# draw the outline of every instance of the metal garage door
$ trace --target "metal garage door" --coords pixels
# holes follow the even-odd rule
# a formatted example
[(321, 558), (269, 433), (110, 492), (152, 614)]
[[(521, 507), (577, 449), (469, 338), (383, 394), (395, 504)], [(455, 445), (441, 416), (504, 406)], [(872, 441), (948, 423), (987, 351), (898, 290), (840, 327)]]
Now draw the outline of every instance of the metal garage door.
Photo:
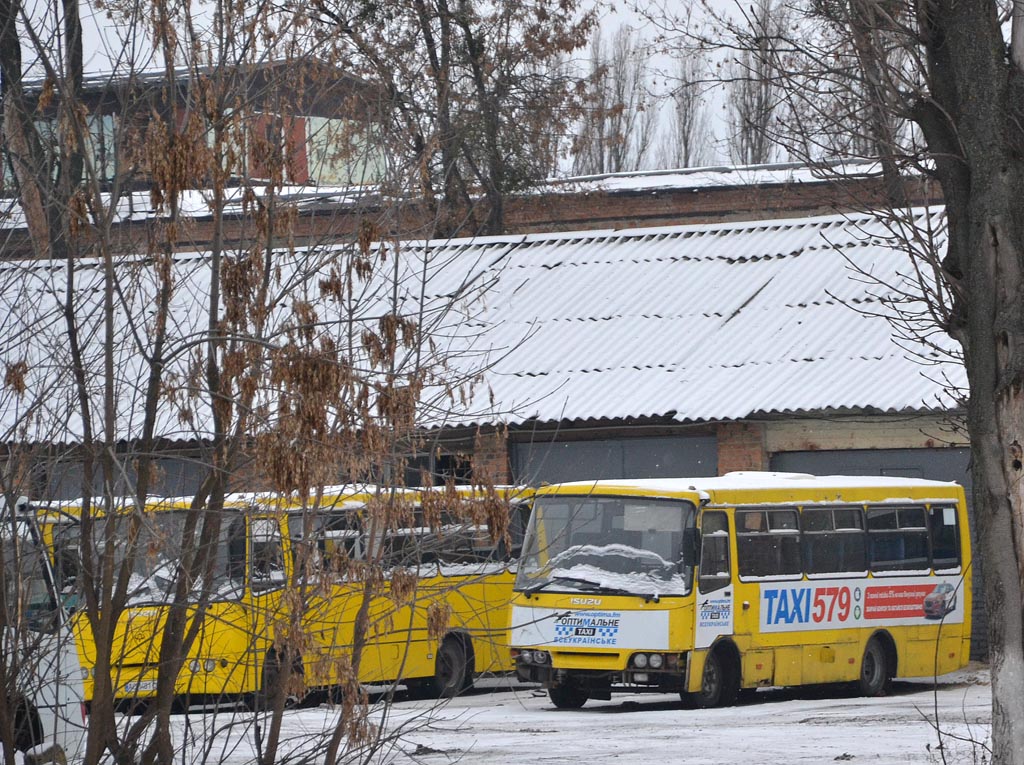
[(960, 482), (969, 491), (970, 486), (969, 463), (969, 448), (945, 448), (941, 449), (896, 449), (786, 452), (771, 455), (771, 470), (812, 473), (821, 475), (830, 474), (898, 476)]
[(717, 439), (713, 436), (700, 437), (681, 436), (556, 442), (535, 442), (514, 444), (513, 454), (513, 474), (517, 482), (536, 485), (542, 482), (552, 483), (576, 480), (705, 476), (715, 475), (717, 468)]

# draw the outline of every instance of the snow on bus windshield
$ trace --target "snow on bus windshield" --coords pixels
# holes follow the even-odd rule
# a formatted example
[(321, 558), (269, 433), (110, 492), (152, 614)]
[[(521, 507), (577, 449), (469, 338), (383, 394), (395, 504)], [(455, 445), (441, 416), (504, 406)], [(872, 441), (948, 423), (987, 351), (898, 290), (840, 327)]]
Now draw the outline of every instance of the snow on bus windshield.
[(693, 535), (695, 509), (690, 502), (636, 497), (574, 497), (553, 496), (538, 498), (532, 515), (516, 582), (518, 590), (604, 591), (646, 596), (683, 595), (690, 591), (694, 561), (688, 559), (686, 540)]

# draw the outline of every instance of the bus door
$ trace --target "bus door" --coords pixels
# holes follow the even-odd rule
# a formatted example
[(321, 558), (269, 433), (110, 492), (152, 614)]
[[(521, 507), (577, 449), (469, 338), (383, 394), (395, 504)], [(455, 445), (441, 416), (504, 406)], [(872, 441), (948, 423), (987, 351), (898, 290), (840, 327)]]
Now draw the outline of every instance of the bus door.
[[(273, 656), (273, 637), (276, 632), (275, 623), (288, 621), (288, 615), (284, 612), (281, 595), (287, 580), (285, 561), (284, 539), (279, 520), (272, 516), (248, 516), (244, 522), (235, 526), (232, 535), (232, 559), (244, 568), (245, 592), (243, 599), (246, 615), (247, 627), (249, 680), (245, 683), (248, 687), (258, 690), (262, 689), (267, 668), (277, 669)], [(238, 560), (240, 551), (244, 556), (244, 562)]]
[(731, 573), (731, 537), (728, 516), (724, 511), (706, 510), (701, 515), (701, 546), (695, 615), (695, 649), (709, 648), (718, 637), (732, 635), (734, 630), (734, 589)]

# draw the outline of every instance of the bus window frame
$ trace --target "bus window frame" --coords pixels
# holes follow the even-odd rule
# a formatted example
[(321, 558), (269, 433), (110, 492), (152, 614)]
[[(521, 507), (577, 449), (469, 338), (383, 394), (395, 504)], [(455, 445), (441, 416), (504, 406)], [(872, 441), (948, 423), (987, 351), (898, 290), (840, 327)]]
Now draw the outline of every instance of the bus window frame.
[[(281, 519), (277, 514), (259, 512), (247, 514), (246, 521), (247, 534), (246, 555), (246, 585), (251, 595), (255, 597), (282, 590), (288, 585), (290, 579), (289, 560), (289, 551), (285, 540), (287, 536), (282, 528)], [(277, 542), (276, 560), (278, 566), (270, 568), (270, 573), (257, 582), (256, 567), (258, 562), (256, 557), (257, 525), (271, 527), (270, 543)]]
[[(732, 534), (729, 527), (731, 513), (717, 509), (704, 509), (700, 516), (700, 555), (697, 576), (697, 593), (704, 595), (713, 593), (731, 586), (734, 576), (732, 568)], [(721, 556), (718, 556), (719, 562), (718, 570), (713, 574), (705, 574), (705, 552), (707, 539), (725, 540), (724, 551), (724, 570), (721, 566)], [(705, 533), (704, 524), (709, 517), (721, 516), (725, 522), (725, 528)], [(705, 589), (705, 581), (709, 585)]]
[[(928, 538), (932, 571), (937, 574), (948, 575), (961, 573), (963, 566), (963, 542), (962, 538), (963, 530), (960, 523), (960, 515), (957, 503), (936, 502), (928, 505), (926, 520), (928, 524)], [(951, 514), (953, 521), (955, 560), (955, 566), (938, 566), (935, 555), (935, 541), (933, 521), (940, 512), (945, 519), (946, 510)], [(943, 557), (942, 562), (950, 559)], [(951, 525), (943, 523), (943, 526)]]
[[(869, 560), (869, 543), (864, 506), (859, 504), (849, 504), (847, 505), (805, 505), (800, 507), (801, 519), (801, 553), (804, 573), (808, 580), (822, 580), (839, 578), (866, 577), (870, 571)], [(857, 568), (810, 572), (808, 564), (808, 543), (814, 538), (824, 538), (829, 536), (842, 537), (860, 537), (863, 549), (862, 559), (863, 567)], [(820, 529), (808, 530), (805, 520), (807, 513), (817, 514), (826, 512), (829, 514), (830, 521), (832, 525), (830, 529)], [(840, 511), (855, 511), (861, 525), (857, 528), (846, 527), (837, 528), (835, 521), (836, 513)]]
[[(866, 503), (864, 510), (865, 524), (868, 537), (868, 562), (869, 570), (873, 576), (917, 576), (930, 574), (934, 572), (931, 550), (931, 540), (926, 503), (904, 503), (882, 504)], [(911, 533), (915, 536), (923, 536), (926, 557), (923, 566), (913, 568), (908, 565), (891, 567), (886, 565), (897, 561), (905, 564), (921, 559), (902, 556), (898, 559), (892, 558), (883, 560), (880, 565), (875, 556), (875, 545), (886, 538), (897, 538), (904, 543)], [(885, 528), (871, 529), (872, 512), (879, 516), (886, 511), (893, 511), (895, 515), (896, 527), (891, 529)], [(919, 510), (924, 520), (924, 526), (901, 526), (901, 511), (910, 510)]]
[[(802, 579), (805, 575), (803, 556), (801, 513), (796, 506), (743, 505), (733, 508), (736, 531), (736, 574), (739, 582), (778, 581), (792, 581)], [(741, 541), (752, 540), (765, 540), (772, 539), (796, 539), (797, 571), (766, 574), (743, 574), (743, 552), (741, 552)], [(763, 516), (766, 528), (760, 529), (740, 530), (740, 517), (742, 513), (744, 517), (759, 514)], [(773, 528), (771, 517), (789, 512), (797, 522), (795, 528)], [(779, 560), (783, 558), (785, 550), (779, 546), (778, 551)]]

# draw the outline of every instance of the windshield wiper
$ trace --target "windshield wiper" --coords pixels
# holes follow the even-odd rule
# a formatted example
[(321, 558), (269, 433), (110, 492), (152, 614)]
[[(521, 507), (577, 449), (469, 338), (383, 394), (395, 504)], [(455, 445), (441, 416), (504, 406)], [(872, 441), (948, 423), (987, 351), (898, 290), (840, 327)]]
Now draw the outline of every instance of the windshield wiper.
[(516, 591), (522, 592), (528, 595), (531, 595), (544, 589), (553, 584), (555, 580), (553, 579), (549, 579), (532, 584)]
[(622, 596), (641, 597), (648, 601), (658, 602), (661, 598), (655, 593), (639, 593), (620, 588), (606, 586), (592, 580), (580, 577), (568, 576), (556, 576), (549, 579), (532, 585), (519, 591), (529, 595), (547, 588), (557, 582), (568, 583), (577, 587), (583, 586), (587, 587), (587, 592), (598, 592), (609, 595)]

